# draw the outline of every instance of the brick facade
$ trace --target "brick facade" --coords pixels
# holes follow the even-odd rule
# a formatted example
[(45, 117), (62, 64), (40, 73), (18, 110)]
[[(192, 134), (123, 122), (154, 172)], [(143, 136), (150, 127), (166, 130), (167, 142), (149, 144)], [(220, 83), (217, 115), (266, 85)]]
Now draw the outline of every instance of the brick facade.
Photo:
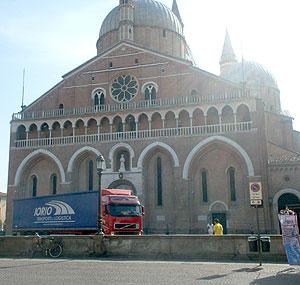
[[(262, 90), (230, 81), (197, 68), (186, 57), (186, 44), (184, 38), (170, 31), (162, 38), (164, 28), (136, 27), (133, 41), (123, 40), (119, 42), (116, 29), (107, 33), (97, 41), (98, 55), (65, 75), (62, 81), (30, 105), (22, 112), (14, 115), (11, 125), (7, 221), (10, 230), (12, 221), (12, 200), (33, 196), (33, 176), (37, 179), (36, 190), (38, 196), (53, 194), (53, 175), (57, 177), (57, 193), (88, 191), (90, 187), (97, 190), (96, 157), (100, 154), (104, 155), (106, 167), (103, 173), (103, 187), (121, 187), (132, 188), (145, 205), (145, 231), (149, 233), (206, 233), (206, 226), (214, 214), (224, 214), (227, 233), (247, 233), (255, 230), (254, 210), (250, 206), (248, 186), (251, 181), (263, 182), (264, 207), (259, 211), (262, 231), (277, 232), (276, 213), (278, 209), (278, 193), (289, 193), (300, 198), (299, 177), (299, 135), (292, 129), (292, 119), (275, 110), (280, 105), (279, 90), (273, 87)], [(112, 87), (115, 78), (132, 75), (138, 83), (137, 95), (129, 102), (118, 103), (113, 97)], [(104, 105), (95, 105), (94, 91), (100, 88), (104, 93)], [(156, 87), (156, 98), (146, 99), (145, 88), (149, 83)], [(201, 173), (205, 170), (207, 174), (207, 201), (203, 201), (203, 178)], [(122, 153), (125, 158), (126, 167), (121, 180), (119, 175), (120, 157)], [(234, 169), (234, 186), (229, 181), (229, 168)], [(162, 204), (158, 205), (158, 191), (162, 191)], [(161, 160), (162, 166), (158, 175), (157, 159)], [(276, 106), (273, 112), (267, 107)], [(282, 160), (283, 154), (290, 159)], [(157, 175), (161, 176), (160, 187)], [(234, 187), (235, 199), (231, 195)], [(148, 44), (149, 38), (154, 46)], [(150, 30), (149, 34), (141, 29)]]

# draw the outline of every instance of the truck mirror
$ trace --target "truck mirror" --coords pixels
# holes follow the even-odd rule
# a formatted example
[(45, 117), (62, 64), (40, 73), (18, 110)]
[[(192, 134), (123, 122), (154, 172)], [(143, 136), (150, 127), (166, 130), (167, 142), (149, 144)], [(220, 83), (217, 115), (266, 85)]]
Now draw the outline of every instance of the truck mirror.
[(108, 211), (108, 205), (105, 205), (105, 207), (104, 211), (106, 215), (109, 214)]
[(145, 213), (144, 212), (144, 206), (141, 206), (142, 213), (143, 217)]

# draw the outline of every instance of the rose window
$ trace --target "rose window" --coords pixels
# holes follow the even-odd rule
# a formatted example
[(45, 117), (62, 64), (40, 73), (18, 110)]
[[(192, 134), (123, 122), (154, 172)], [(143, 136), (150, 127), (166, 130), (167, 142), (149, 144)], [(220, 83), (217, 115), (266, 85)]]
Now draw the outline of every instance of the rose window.
[(128, 75), (123, 75), (114, 79), (112, 84), (111, 87), (111, 94), (114, 100), (118, 102), (127, 102), (133, 99), (136, 95), (138, 91), (138, 83), (134, 76)]

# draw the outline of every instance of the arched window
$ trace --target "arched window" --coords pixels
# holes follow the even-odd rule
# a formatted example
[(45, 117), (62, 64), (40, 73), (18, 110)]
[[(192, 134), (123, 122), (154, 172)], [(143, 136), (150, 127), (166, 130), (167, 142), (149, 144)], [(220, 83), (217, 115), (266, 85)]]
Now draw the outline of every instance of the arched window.
[(64, 104), (59, 104), (59, 113), (60, 115), (64, 113)]
[(51, 183), (51, 193), (54, 195), (58, 194), (57, 193), (57, 175), (55, 174), (54, 173), (51, 177), (50, 181)]
[(208, 186), (207, 173), (207, 169), (206, 171), (205, 169), (201, 171), (201, 182), (202, 194), (202, 198), (203, 202), (208, 202)]
[(146, 83), (142, 88), (142, 92), (144, 95), (145, 100), (152, 101), (150, 100), (155, 100), (157, 98), (158, 86), (153, 82), (149, 83)]
[(63, 135), (66, 136), (73, 136), (73, 126), (72, 124), (69, 120), (65, 122), (63, 126), (64, 130), (63, 131)]
[(92, 94), (92, 97), (94, 101), (94, 106), (104, 105), (105, 101), (105, 90), (104, 90), (100, 88), (95, 90), (94, 90)]
[(135, 119), (133, 115), (128, 115), (125, 120), (125, 131), (129, 131), (131, 132), (136, 131), (136, 126)]
[(251, 121), (250, 111), (249, 110), (248, 106), (247, 106), (243, 104), (241, 105), (237, 108), (237, 122), (247, 122)]
[(229, 185), (230, 195), (231, 201), (236, 201), (236, 193), (235, 176), (235, 169), (234, 167), (230, 167), (227, 172), (228, 176), (228, 181)]
[(94, 97), (94, 105), (97, 106), (99, 105), (99, 96), (96, 94)]
[(34, 174), (31, 178), (31, 183), (32, 197), (36, 197), (37, 195), (37, 178)]
[(40, 131), (40, 138), (49, 138), (49, 133), (50, 135), (49, 129), (49, 125), (47, 123), (43, 123), (41, 126)]
[(157, 206), (161, 206), (163, 205), (162, 188), (162, 162), (160, 157), (157, 158), (156, 166), (157, 186)]
[(17, 140), (25, 140), (26, 138), (26, 129), (24, 125), (20, 125), (17, 129), (17, 133), (16, 136)]
[(93, 174), (94, 168), (94, 164), (92, 160), (90, 160), (88, 164), (88, 190), (91, 191), (93, 190), (93, 178), (94, 174), (93, 176), (94, 172)]
[(218, 111), (215, 107), (211, 107), (207, 112), (207, 125), (218, 125), (219, 123), (219, 116)]

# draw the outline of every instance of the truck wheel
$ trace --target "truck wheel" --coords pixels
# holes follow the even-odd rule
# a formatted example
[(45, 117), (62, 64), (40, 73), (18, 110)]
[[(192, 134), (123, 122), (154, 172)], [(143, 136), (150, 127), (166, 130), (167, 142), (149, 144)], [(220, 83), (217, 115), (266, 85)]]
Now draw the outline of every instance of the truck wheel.
[(49, 255), (53, 258), (57, 258), (61, 256), (63, 251), (62, 246), (59, 244), (56, 244), (52, 245), (49, 249)]

